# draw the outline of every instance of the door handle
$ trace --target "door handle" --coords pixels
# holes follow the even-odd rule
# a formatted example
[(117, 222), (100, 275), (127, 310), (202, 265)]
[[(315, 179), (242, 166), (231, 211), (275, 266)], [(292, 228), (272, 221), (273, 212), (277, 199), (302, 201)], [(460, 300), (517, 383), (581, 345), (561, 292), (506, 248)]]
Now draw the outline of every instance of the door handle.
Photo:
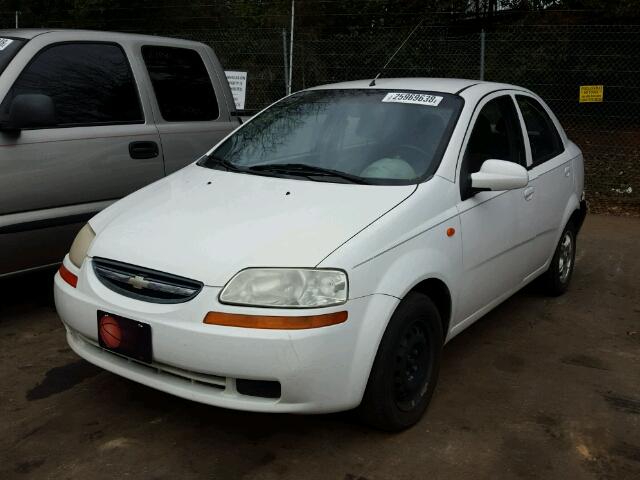
[(152, 141), (137, 141), (129, 144), (129, 153), (131, 158), (136, 159), (149, 159), (157, 157), (159, 154), (159, 149), (157, 143)]
[(571, 173), (571, 168), (570, 166), (566, 166), (564, 169), (564, 175), (567, 177), (569, 177)]
[(523, 193), (525, 200), (528, 201), (532, 199), (534, 195), (535, 191), (535, 188), (533, 187), (528, 187), (530, 188), (526, 188)]

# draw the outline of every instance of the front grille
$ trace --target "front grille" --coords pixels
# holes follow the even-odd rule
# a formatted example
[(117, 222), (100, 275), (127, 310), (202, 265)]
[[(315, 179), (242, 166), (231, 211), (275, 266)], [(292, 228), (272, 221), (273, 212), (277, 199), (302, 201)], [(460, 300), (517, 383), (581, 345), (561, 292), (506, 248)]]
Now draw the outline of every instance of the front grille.
[(148, 302), (168, 304), (185, 302), (194, 298), (203, 289), (203, 283), (193, 280), (153, 270), (116, 261), (95, 257), (93, 261), (93, 268), (97, 277), (105, 286), (114, 291), (128, 297)]

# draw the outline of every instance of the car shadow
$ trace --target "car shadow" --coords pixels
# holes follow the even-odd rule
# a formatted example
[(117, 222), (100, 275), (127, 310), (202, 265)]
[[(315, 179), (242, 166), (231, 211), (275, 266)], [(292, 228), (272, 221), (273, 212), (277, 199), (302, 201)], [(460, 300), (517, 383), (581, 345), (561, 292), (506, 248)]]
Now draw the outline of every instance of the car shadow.
[(43, 308), (54, 309), (53, 288), (53, 279), (58, 267), (49, 267), (36, 271), (18, 274), (6, 277), (0, 278), (0, 292), (2, 292), (0, 307), (0, 323), (17, 314), (28, 314), (31, 309), (35, 308), (39, 309)]

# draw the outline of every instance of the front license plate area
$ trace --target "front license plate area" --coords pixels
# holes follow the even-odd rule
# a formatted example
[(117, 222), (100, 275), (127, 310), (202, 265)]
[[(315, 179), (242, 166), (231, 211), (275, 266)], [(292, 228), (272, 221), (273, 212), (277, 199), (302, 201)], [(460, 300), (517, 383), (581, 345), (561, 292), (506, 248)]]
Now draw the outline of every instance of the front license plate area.
[(152, 357), (151, 326), (145, 323), (123, 317), (103, 311), (97, 311), (98, 337), (100, 346), (105, 349), (146, 363), (151, 363)]

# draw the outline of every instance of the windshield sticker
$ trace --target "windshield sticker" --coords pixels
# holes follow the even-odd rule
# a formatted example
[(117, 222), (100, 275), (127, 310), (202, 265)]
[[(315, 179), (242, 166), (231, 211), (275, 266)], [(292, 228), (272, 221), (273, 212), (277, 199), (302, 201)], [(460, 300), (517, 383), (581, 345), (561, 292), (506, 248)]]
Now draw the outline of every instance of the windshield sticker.
[(12, 43), (13, 43), (13, 40), (11, 39), (4, 38), (0, 38), (0, 51), (4, 50), (7, 47)]
[(437, 107), (444, 97), (426, 94), (416, 93), (388, 93), (382, 100), (382, 102), (402, 103), (423, 105)]

